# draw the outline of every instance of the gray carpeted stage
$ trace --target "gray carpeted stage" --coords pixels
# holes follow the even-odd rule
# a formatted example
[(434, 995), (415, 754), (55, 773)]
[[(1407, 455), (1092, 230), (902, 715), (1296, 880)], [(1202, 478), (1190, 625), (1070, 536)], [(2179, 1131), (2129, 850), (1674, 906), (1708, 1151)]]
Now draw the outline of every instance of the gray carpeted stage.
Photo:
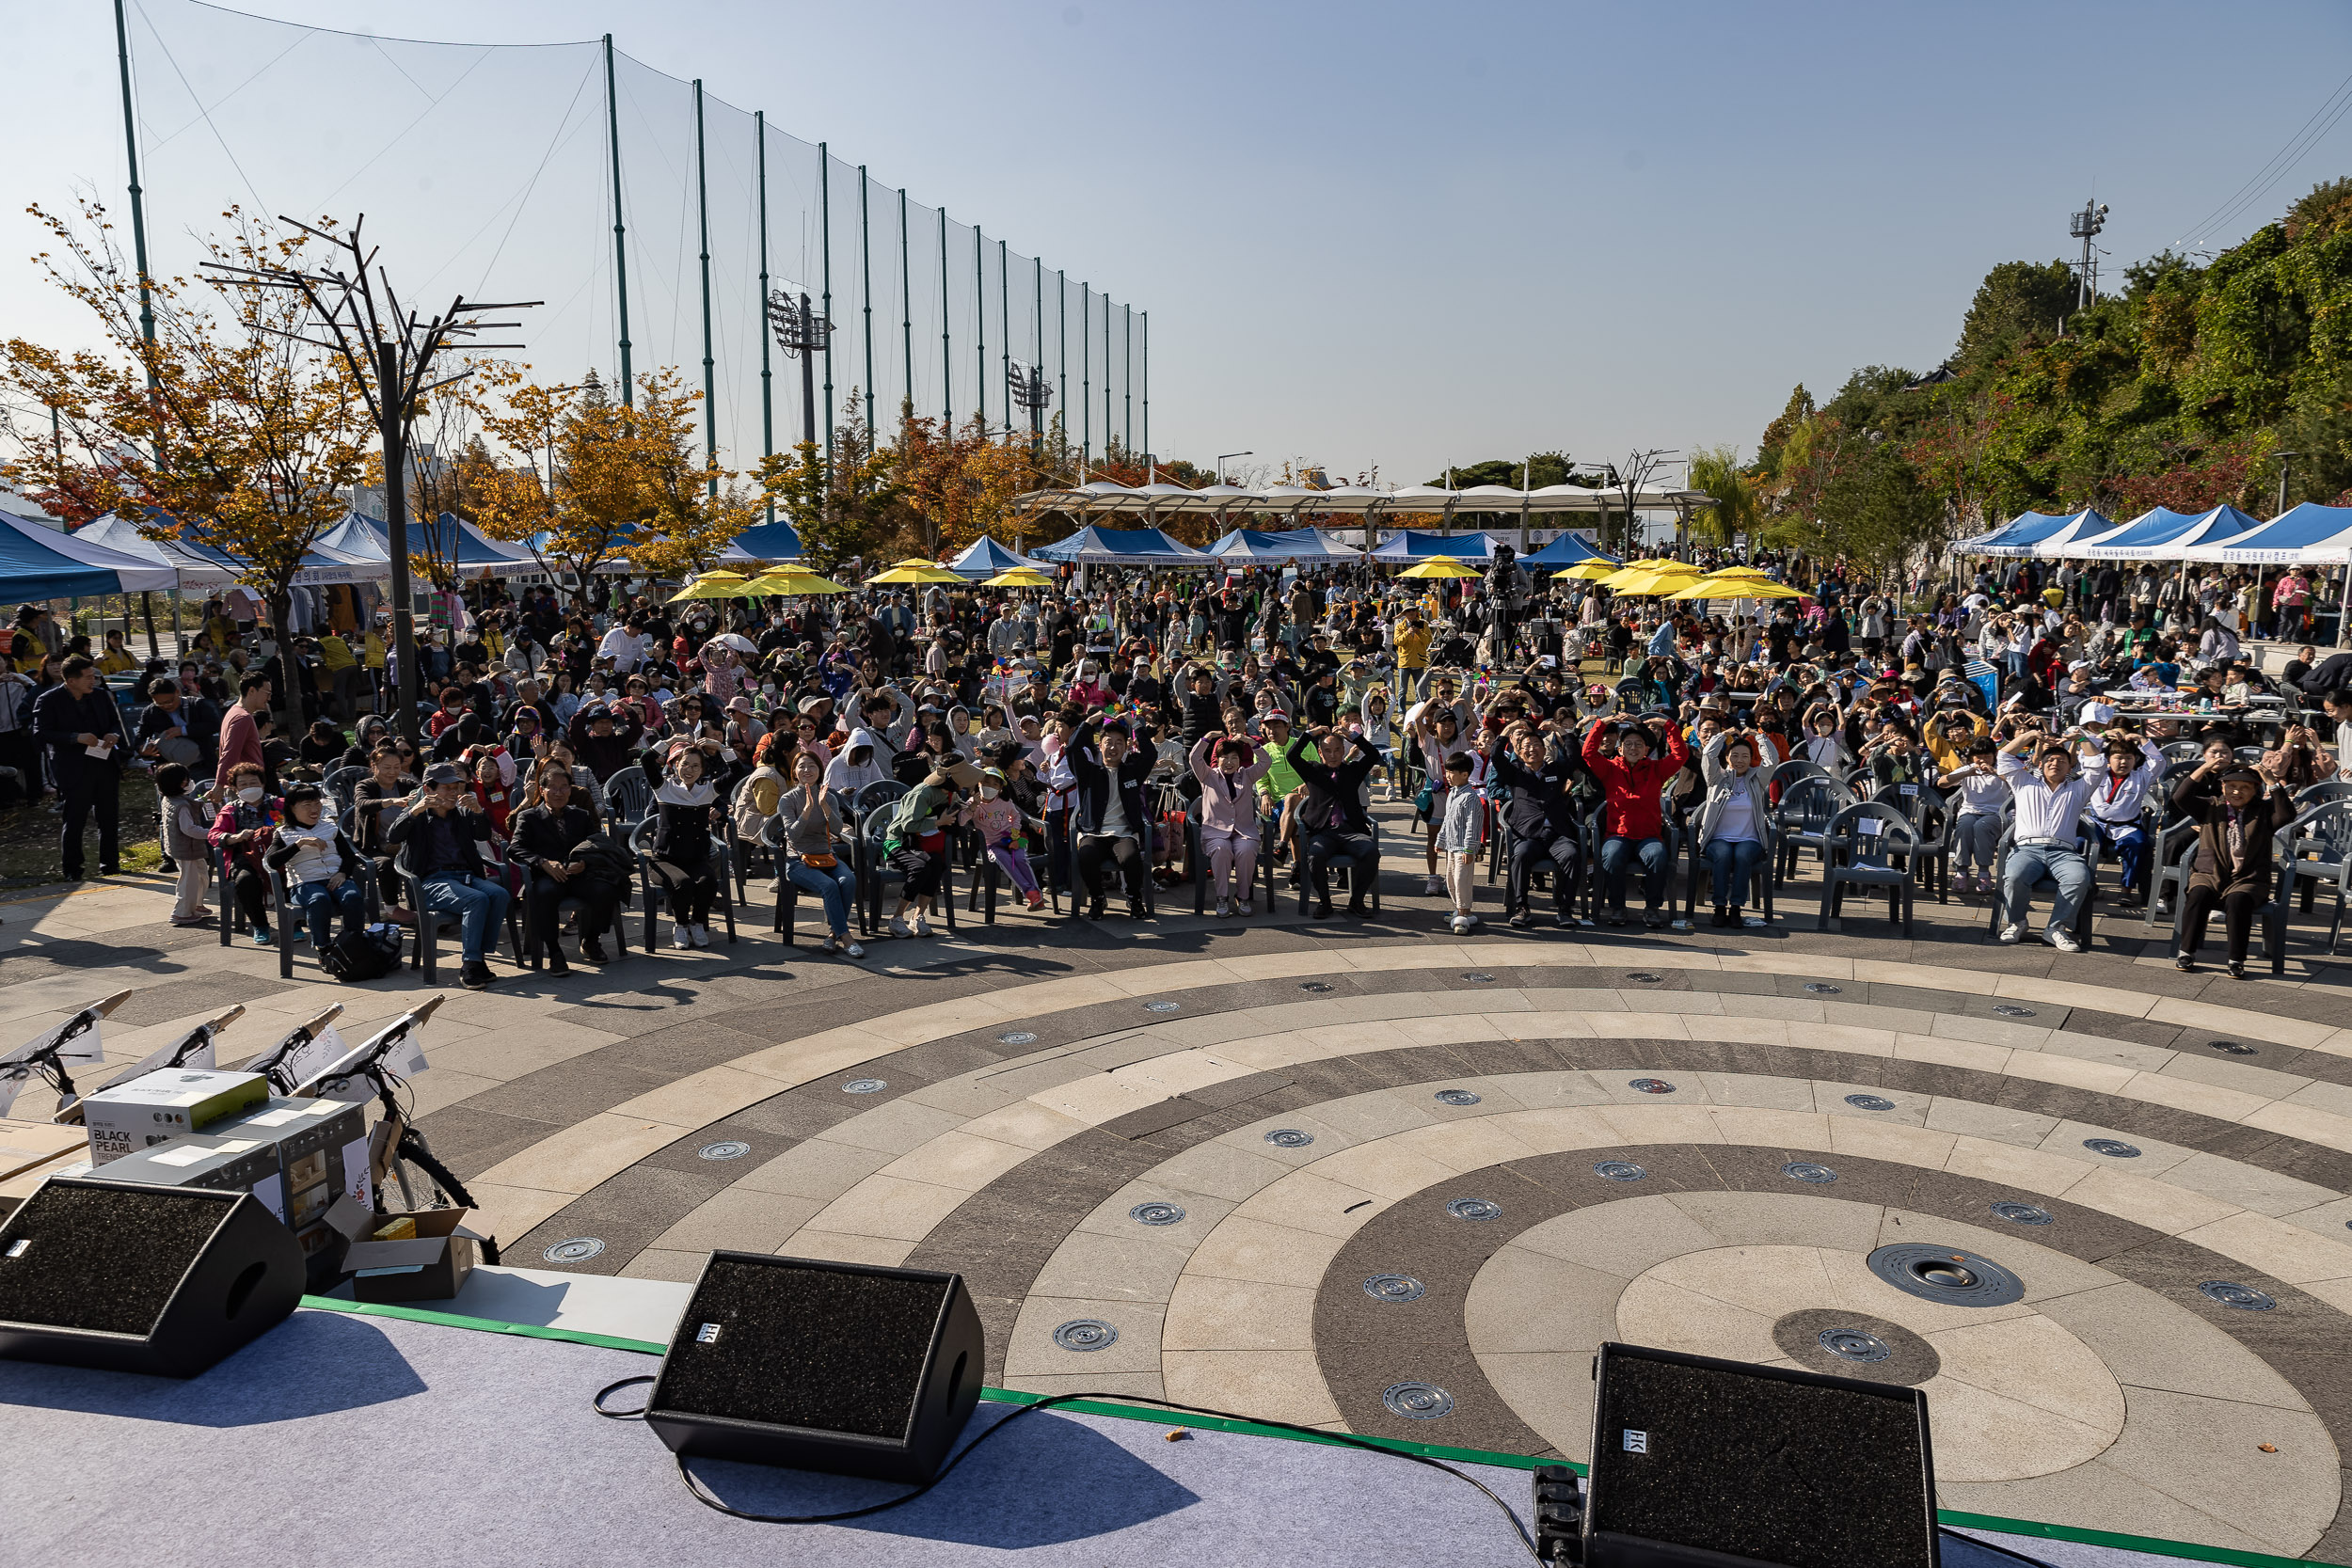
[[(0, 1361), (0, 1560), (35, 1565), (128, 1556), (152, 1565), (312, 1568), (319, 1563), (715, 1564), (778, 1560), (914, 1565), (1022, 1562), (1079, 1568), (1341, 1564), (1387, 1559), (1430, 1567), (1529, 1561), (1501, 1515), (1470, 1487), (1411, 1463), (1303, 1442), (1201, 1429), (1170, 1443), (1161, 1423), (1052, 1411), (1025, 1418), (930, 1495), (900, 1510), (845, 1526), (787, 1527), (737, 1522), (696, 1504), (678, 1482), (670, 1455), (643, 1425), (597, 1418), (587, 1403), (599, 1386), (655, 1370), (654, 1358), (629, 1351), (388, 1318), (306, 1309), (204, 1376), (186, 1383)], [(696, 1471), (733, 1505), (763, 1512), (815, 1512), (858, 1506), (898, 1490), (877, 1483), (710, 1463)], [(2063, 1568), (2155, 1568), (2174, 1560), (2052, 1542), (2008, 1542)], [(1530, 1487), (1525, 1471), (1480, 1465), (1473, 1472), (1524, 1514)], [(984, 1402), (966, 1441), (1013, 1408)]]

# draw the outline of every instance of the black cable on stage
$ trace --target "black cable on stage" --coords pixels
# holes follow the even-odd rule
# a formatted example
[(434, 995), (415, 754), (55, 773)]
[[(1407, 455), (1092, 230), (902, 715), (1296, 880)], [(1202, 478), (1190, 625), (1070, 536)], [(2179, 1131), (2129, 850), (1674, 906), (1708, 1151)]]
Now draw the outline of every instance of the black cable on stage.
[[(706, 1506), (735, 1518), (762, 1523), (806, 1524), (841, 1522), (873, 1515), (916, 1500), (941, 1482), (984, 1443), (1028, 1414), (1081, 1400), (1143, 1405), (1256, 1425), (1414, 1463), (1438, 1471), (1475, 1488), (1502, 1512), (1524, 1548), (1540, 1562), (1536, 1547), (1524, 1524), (1503, 1499), (1472, 1475), (1431, 1457), (1406, 1452), (1350, 1434), (1137, 1395), (1093, 1392), (1078, 1392), (1048, 1397), (1022, 1406), (966, 1445), (931, 1479), (898, 1497), (857, 1509), (812, 1515), (760, 1514), (739, 1510), (714, 1497), (687, 1468), (684, 1455), (675, 1456), (679, 1477), (691, 1496)], [(641, 1375), (608, 1384), (592, 1397), (592, 1407), (599, 1416), (617, 1420), (643, 1419), (645, 1410), (617, 1411), (607, 1409), (602, 1402), (608, 1395), (632, 1385), (656, 1383), (656, 1376)]]

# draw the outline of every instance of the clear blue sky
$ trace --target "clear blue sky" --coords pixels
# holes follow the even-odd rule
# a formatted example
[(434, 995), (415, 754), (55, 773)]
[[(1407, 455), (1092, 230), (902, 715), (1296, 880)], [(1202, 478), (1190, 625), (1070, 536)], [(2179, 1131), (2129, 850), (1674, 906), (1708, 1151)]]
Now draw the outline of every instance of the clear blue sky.
[[(622, 50), (874, 170), (874, 176), (1151, 310), (1153, 446), (1200, 462), (1237, 448), (1414, 483), (1456, 461), (1560, 448), (1581, 458), (1755, 438), (1798, 380), (1825, 395), (1857, 364), (1930, 368), (1949, 351), (1974, 285), (1992, 263), (2067, 253), (2066, 214), (2093, 193), (2113, 209), (2104, 239), (2112, 269), (2183, 238), (2263, 165), (2352, 71), (2352, 12), (2338, 4), (1891, 7), (1882, 5), (1112, 4), (1100, 0), (834, 6), (411, 1), (396, 10), (399, 34), (486, 43), (585, 39), (610, 29)], [(604, 278), (578, 271), (609, 220), (584, 208), (555, 232), (559, 179), (589, 202), (601, 151), (576, 55), (554, 56), (505, 119), (436, 117), (336, 195), (336, 208), (414, 214), (440, 201), (470, 236), (545, 155), (554, 171), (499, 260), (497, 283), (558, 294), (532, 353), (541, 372), (569, 375), (611, 336)], [(395, 81), (383, 53), (358, 50), (348, 68), (276, 66), (229, 23), (220, 58), (186, 40), (199, 14), (180, 0), (150, 0), (152, 27), (182, 44), (172, 61), (134, 39), (150, 101), (183, 96), (171, 76), (271, 71), (218, 119), (244, 182), (201, 125), (150, 123), (161, 253), (185, 258), (184, 229), (250, 188), (281, 211), (367, 162), (440, 86)], [(0, 40), (13, 64), (11, 196), (56, 203), (84, 180), (119, 202), (123, 180), (111, 9), (103, 0), (0, 8)], [(640, 224), (644, 337), (699, 350), (687, 276), (678, 168), (631, 170), (633, 193), (670, 177), (672, 204)], [(23, 262), (39, 236), (14, 210), (0, 215), (0, 293), (11, 331), (63, 340), (80, 331)], [(2350, 119), (2211, 244), (2234, 242), (2319, 179), (2352, 171)], [(385, 8), (335, 0), (249, 0), (248, 9), (331, 28), (393, 27)], [(446, 240), (407, 228), (382, 237), (421, 253)], [(535, 62), (500, 55), (466, 89)], [(569, 106), (576, 132), (550, 152), (549, 129)], [(755, 429), (730, 390), (732, 443)]]

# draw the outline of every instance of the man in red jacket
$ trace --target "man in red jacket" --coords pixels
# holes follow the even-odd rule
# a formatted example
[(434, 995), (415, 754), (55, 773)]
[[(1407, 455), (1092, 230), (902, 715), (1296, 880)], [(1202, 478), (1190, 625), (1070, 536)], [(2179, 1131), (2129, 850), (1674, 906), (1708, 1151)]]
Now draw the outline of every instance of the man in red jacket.
[[(1633, 864), (1638, 860), (1643, 872), (1646, 927), (1659, 930), (1668, 924), (1662, 902), (1668, 867), (1661, 798), (1665, 785), (1689, 761), (1690, 752), (1677, 726), (1662, 717), (1650, 721), (1627, 723), (1619, 732), (1615, 756), (1605, 753), (1601, 742), (1610, 721), (1596, 718), (1588, 726), (1582, 747), (1583, 760), (1605, 787), (1604, 840), (1597, 859), (1608, 887), (1603, 924), (1613, 927), (1627, 925), (1626, 894)], [(1656, 755), (1661, 736), (1665, 755)]]

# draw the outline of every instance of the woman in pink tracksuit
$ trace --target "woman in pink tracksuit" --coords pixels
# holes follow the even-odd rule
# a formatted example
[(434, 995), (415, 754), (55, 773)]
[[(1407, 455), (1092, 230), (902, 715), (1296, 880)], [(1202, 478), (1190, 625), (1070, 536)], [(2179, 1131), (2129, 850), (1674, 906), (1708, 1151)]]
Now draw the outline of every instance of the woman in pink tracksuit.
[(1234, 913), (1250, 899), (1260, 839), (1253, 786), (1271, 768), (1272, 754), (1243, 737), (1231, 735), (1204, 735), (1190, 752), (1189, 764), (1202, 789), (1199, 801), (1201, 843), (1209, 864), (1210, 886), (1217, 893), (1216, 914), (1222, 919)]

